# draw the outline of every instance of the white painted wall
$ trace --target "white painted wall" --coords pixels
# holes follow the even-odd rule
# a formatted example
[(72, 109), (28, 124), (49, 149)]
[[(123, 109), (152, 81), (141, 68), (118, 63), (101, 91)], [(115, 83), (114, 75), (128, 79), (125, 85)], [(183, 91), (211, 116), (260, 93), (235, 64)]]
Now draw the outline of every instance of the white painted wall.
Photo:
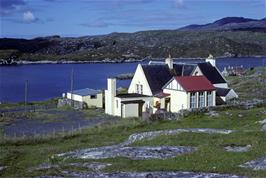
[(130, 84), (128, 91), (128, 93), (137, 93), (136, 88), (136, 84), (142, 85), (143, 87), (143, 93), (141, 94), (145, 95), (152, 96), (152, 93), (149, 85), (147, 81), (146, 77), (142, 68), (141, 64), (138, 64), (138, 65), (133, 78)]
[(191, 76), (202, 76), (203, 74), (199, 67), (197, 66), (192, 73)]
[[(123, 104), (120, 102), (124, 101), (141, 100), (143, 100), (145, 102), (142, 107), (142, 111), (145, 112), (148, 106), (150, 108), (152, 107), (153, 97), (142, 97), (126, 98), (122, 98), (114, 97), (114, 102), (113, 107), (114, 105), (114, 111), (112, 115), (113, 115), (117, 116), (122, 117), (121, 114), (121, 108)], [(131, 112), (130, 110), (126, 110), (126, 112)], [(137, 113), (138, 115), (138, 111), (137, 109)]]
[(107, 81), (107, 90), (105, 90), (105, 113), (110, 115), (114, 115), (114, 98), (116, 94), (116, 79), (112, 78), (108, 78)]
[(214, 87), (219, 88), (229, 88), (227, 83), (220, 83), (216, 84), (213, 84)]
[(73, 99), (71, 100), (82, 102), (83, 100), (82, 101), (82, 96), (74, 94), (73, 93), (71, 98), (71, 93), (67, 93), (67, 98), (69, 99)]
[(168, 89), (164, 89), (163, 91), (170, 94), (170, 108), (171, 112), (178, 112), (182, 109), (188, 109), (188, 99), (187, 94), (188, 96), (187, 92), (183, 91)]

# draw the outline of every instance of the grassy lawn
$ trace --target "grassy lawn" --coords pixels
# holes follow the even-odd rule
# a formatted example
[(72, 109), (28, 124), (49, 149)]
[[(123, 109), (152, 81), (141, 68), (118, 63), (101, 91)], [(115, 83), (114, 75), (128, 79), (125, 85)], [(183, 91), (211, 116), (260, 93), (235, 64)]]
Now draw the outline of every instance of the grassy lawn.
[[(75, 133), (71, 135), (66, 135), (58, 134), (54, 137), (37, 138), (33, 139), (4, 140), (2, 138), (0, 142), (1, 147), (0, 152), (0, 166), (9, 166), (6, 170), (0, 172), (0, 176), (26, 176), (49, 175), (60, 175), (60, 170), (74, 170), (85, 171), (84, 168), (69, 167), (65, 163), (74, 162), (91, 162), (96, 160), (92, 160), (54, 159), (50, 158), (55, 154), (85, 148), (116, 144), (122, 142), (132, 133), (148, 131), (181, 128), (220, 128), (237, 130), (237, 132), (227, 135), (211, 134), (183, 133), (178, 135), (157, 137), (152, 140), (145, 140), (134, 143), (135, 146), (146, 145), (173, 145), (194, 146), (198, 147), (198, 151), (190, 154), (175, 157), (171, 159), (161, 160), (156, 159), (140, 161), (123, 158), (105, 159), (96, 161), (110, 163), (113, 165), (105, 169), (105, 171), (182, 171), (198, 171), (207, 172), (230, 173), (242, 175), (265, 177), (266, 171), (253, 171), (238, 167), (238, 165), (250, 160), (266, 155), (266, 133), (260, 131), (260, 125), (255, 122), (265, 118), (265, 113), (263, 116), (262, 111), (265, 111), (265, 107), (261, 107), (250, 110), (230, 109), (222, 111), (218, 111), (219, 116), (215, 117), (211, 117), (204, 114), (192, 114), (178, 121), (165, 121), (147, 122), (136, 119), (123, 119), (114, 123), (110, 122), (103, 125), (88, 129), (83, 129), (81, 133)], [(236, 153), (226, 152), (223, 147), (229, 145), (245, 145), (248, 144), (252, 145), (252, 149), (244, 153)], [(42, 163), (54, 163), (61, 166), (58, 168), (53, 168), (46, 171), (29, 171), (30, 168), (37, 166)]]

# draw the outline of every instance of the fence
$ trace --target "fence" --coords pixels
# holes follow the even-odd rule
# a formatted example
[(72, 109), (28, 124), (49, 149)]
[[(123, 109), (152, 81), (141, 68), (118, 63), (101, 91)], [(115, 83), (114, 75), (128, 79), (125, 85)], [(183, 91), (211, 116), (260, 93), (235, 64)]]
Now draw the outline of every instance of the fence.
[(82, 131), (87, 127), (81, 127), (81, 126), (80, 122), (77, 127), (72, 126), (71, 128), (62, 126), (63, 127), (57, 128), (53, 128), (53, 130), (49, 131), (43, 131), (43, 132), (35, 130), (30, 132), (15, 132), (11, 135), (4, 133), (3, 134), (2, 138), (0, 138), (0, 140), (5, 141), (12, 141), (27, 140), (27, 139), (31, 140), (35, 140), (48, 139), (64, 137), (68, 137), (81, 134), (85, 132)]
[(50, 109), (57, 108), (57, 104), (55, 103), (51, 103), (47, 104), (31, 104), (24, 106), (17, 106), (13, 108), (7, 109), (0, 109), (0, 113), (4, 114), (5, 113), (14, 113), (18, 112), (33, 111), (33, 112), (37, 110), (46, 110)]

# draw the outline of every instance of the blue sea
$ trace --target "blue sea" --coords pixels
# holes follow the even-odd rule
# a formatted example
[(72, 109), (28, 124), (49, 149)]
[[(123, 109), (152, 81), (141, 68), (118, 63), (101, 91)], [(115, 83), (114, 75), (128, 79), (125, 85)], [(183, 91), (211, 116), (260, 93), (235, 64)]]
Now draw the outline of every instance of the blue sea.
[[(18, 102), (24, 100), (24, 91), (25, 81), (28, 80), (28, 101), (37, 101), (44, 100), (55, 97), (60, 97), (62, 93), (70, 90), (71, 72), (73, 68), (74, 74), (74, 89), (88, 88), (99, 89), (105, 89), (107, 85), (106, 79), (109, 77), (113, 77), (122, 73), (133, 73), (139, 63), (104, 63), (100, 64), (36, 64), (28, 65), (6, 66), (0, 66), (0, 102)], [(246, 68), (262, 66), (266, 66), (266, 58), (221, 58), (216, 60), (216, 64), (220, 70), (228, 66), (242, 66)], [(128, 87), (130, 80), (125, 80), (123, 81), (118, 81), (118, 86)], [(195, 62), (195, 60), (180, 59), (175, 62)]]

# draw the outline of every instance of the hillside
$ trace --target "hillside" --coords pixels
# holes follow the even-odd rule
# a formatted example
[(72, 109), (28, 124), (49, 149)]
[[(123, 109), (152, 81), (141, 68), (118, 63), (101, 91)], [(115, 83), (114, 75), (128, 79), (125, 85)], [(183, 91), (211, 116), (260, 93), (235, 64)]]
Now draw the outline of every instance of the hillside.
[(28, 40), (24, 39), (16, 39), (4, 38), (0, 39), (0, 59), (4, 59), (7, 63), (13, 60), (18, 61), (22, 60), (35, 61), (43, 60), (62, 61), (72, 60), (87, 61), (96, 60), (108, 62), (109, 61), (117, 61), (121, 62), (127, 59), (139, 59), (148, 57), (155, 58), (165, 57), (170, 52), (175, 57), (206, 57), (210, 53), (216, 56), (235, 56), (233, 57), (247, 56), (266, 55), (266, 19), (257, 20), (233, 17), (229, 17), (204, 25), (192, 25), (176, 30), (165, 30), (143, 31), (132, 33), (113, 33), (106, 35), (78, 37), (76, 38), (67, 38), (58, 36), (42, 37)]

